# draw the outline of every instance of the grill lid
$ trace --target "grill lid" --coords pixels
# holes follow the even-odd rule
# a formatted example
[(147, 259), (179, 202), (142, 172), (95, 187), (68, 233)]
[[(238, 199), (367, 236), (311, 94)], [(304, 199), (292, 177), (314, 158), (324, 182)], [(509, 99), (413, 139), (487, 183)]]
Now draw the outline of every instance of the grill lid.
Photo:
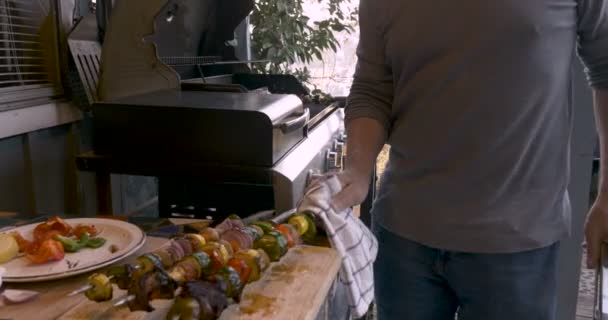
[(97, 154), (107, 154), (125, 157), (148, 158), (161, 158), (165, 157), (187, 159), (194, 162), (219, 163), (229, 165), (257, 166), (270, 167), (279, 160), (304, 138), (310, 115), (309, 110), (303, 108), (301, 100), (296, 95), (271, 94), (255, 92), (243, 93), (164, 90), (141, 95), (126, 97), (93, 105), (94, 137), (94, 149)]
[[(253, 10), (253, 0), (130, 0), (117, 2), (108, 25), (102, 51), (101, 72), (99, 82), (99, 99), (105, 100), (167, 89), (179, 89), (180, 81), (197, 70), (197, 66), (187, 66), (176, 68), (170, 68), (160, 59), (180, 60), (176, 57), (200, 58), (221, 56), (223, 60), (236, 60), (234, 48), (225, 43), (234, 38), (234, 31), (238, 24)], [(236, 66), (221, 66), (233, 70)]]

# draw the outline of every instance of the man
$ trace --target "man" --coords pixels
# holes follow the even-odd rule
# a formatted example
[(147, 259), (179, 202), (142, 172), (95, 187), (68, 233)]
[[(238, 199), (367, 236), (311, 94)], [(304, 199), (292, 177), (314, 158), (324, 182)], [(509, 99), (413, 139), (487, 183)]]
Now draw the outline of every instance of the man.
[[(556, 266), (559, 242), (569, 233), (570, 207), (568, 195), (569, 146), (572, 123), (571, 68), (576, 49), (586, 66), (589, 82), (594, 91), (596, 116), (602, 152), (602, 166), (608, 165), (605, 151), (608, 144), (608, 24), (608, 0), (508, 0), (498, 1), (476, 0), (458, 1), (436, 0), (361, 0), (358, 63), (346, 110), (348, 142), (348, 166), (340, 177), (344, 189), (332, 201), (337, 211), (361, 202), (365, 197), (376, 157), (385, 142), (391, 145), (389, 161), (373, 209), (373, 226), (380, 248), (375, 267), (377, 308), (379, 320), (434, 320), (453, 319), (457, 311), (460, 320), (536, 319), (554, 319), (556, 303)], [(599, 195), (590, 213), (586, 229), (590, 267), (596, 266), (600, 241), (608, 236), (608, 173), (603, 169)]]

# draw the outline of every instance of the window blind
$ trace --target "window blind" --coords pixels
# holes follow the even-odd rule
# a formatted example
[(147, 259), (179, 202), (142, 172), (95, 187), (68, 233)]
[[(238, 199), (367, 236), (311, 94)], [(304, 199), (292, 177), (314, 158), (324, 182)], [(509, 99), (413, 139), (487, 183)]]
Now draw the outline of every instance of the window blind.
[(26, 100), (54, 96), (60, 92), (58, 77), (58, 70), (56, 50), (56, 26), (54, 18), (51, 13), (49, 0), (0, 0), (0, 108), (17, 104)]

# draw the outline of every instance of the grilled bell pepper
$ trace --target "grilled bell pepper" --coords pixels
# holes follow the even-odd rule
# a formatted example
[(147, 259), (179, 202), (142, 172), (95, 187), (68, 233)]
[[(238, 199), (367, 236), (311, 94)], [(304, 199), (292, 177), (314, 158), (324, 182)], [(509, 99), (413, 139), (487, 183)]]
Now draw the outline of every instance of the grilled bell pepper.
[(288, 242), (284, 235), (278, 231), (271, 231), (268, 235), (272, 236), (276, 238), (279, 245), (280, 250), (280, 255), (282, 256), (286, 254), (288, 250)]
[(206, 228), (205, 228), (200, 232), (201, 236), (203, 236), (206, 242), (206, 243), (215, 242), (219, 240), (220, 238), (220, 236), (218, 232), (214, 228), (208, 227)]
[(234, 252), (234, 251), (231, 245), (228, 241), (222, 239), (216, 242), (222, 246), (223, 246), (223, 255), (225, 250), (226, 257), (226, 261), (230, 259), (233, 256)]
[(191, 241), (190, 242), (195, 253), (196, 252), (200, 252), (202, 248), (206, 243), (205, 239), (202, 235), (193, 233), (190, 233), (185, 235), (185, 239), (186, 238)]
[(240, 259), (246, 263), (250, 270), (248, 279), (243, 283), (248, 283), (256, 281), (261, 277), (261, 274), (260, 255), (258, 250), (251, 249), (247, 250), (240, 251), (235, 254), (235, 259)]
[(266, 234), (269, 232), (274, 230), (275, 228), (275, 227), (271, 222), (267, 221), (255, 221), (251, 223), (251, 225), (256, 226), (257, 226), (263, 230), (264, 234)]
[(165, 320), (196, 320), (200, 319), (200, 306), (198, 301), (192, 297), (188, 297), (178, 296), (166, 316)]
[(314, 221), (308, 213), (299, 213), (289, 218), (288, 223), (293, 225), (301, 236), (304, 241), (310, 241), (314, 239), (317, 235), (317, 231), (316, 226)]
[(241, 284), (245, 284), (247, 283), (252, 271), (252, 269), (247, 263), (244, 259), (236, 257), (232, 258), (228, 261), (227, 266), (232, 267), (239, 275)]
[(228, 300), (224, 294), (225, 290), (219, 288), (217, 284), (200, 281), (193, 281), (184, 284), (182, 292), (175, 300), (174, 304), (169, 311), (166, 318), (168, 320), (213, 320), (218, 318), (223, 310), (228, 306)]
[(230, 215), (226, 218), (233, 220), (241, 220), (241, 218), (236, 214), (232, 214)]
[(210, 275), (211, 267), (211, 260), (208, 254), (204, 252), (197, 252), (192, 255), (185, 258), (176, 265), (172, 269), (169, 274), (172, 279), (178, 283), (182, 283), (199, 279), (205, 276)]
[(300, 236), (304, 235), (308, 229), (309, 225), (308, 221), (304, 216), (300, 214), (297, 214), (292, 216), (288, 219), (288, 223), (292, 225), (298, 232)]
[(240, 294), (243, 287), (240, 277), (237, 271), (233, 268), (229, 266), (224, 266), (219, 270), (217, 274), (213, 275), (209, 280), (215, 283), (222, 282), (226, 285), (226, 289), (225, 293), (226, 297), (233, 298), (237, 298)]
[(246, 233), (251, 237), (253, 241), (259, 240), (264, 234), (264, 232), (259, 226), (251, 225), (249, 226), (247, 226), (242, 230)]
[(258, 259), (257, 261), (259, 265), (261, 272), (265, 271), (269, 266), (270, 264), (270, 259), (266, 252), (260, 249), (257, 249), (258, 257)]
[(277, 226), (277, 231), (279, 232), (286, 238), (287, 242), (287, 246), (290, 248), (294, 247), (297, 244), (299, 244), (300, 237), (296, 229), (293, 225), (289, 224), (281, 224)]
[(215, 242), (211, 242), (206, 244), (202, 249), (209, 257), (211, 262), (210, 273), (214, 273), (227, 263), (229, 259), (228, 253), (225, 249), (224, 246), (219, 244)]
[(85, 292), (85, 296), (89, 299), (97, 302), (108, 301), (112, 299), (113, 292), (112, 285), (108, 277), (104, 274), (95, 273), (88, 278), (88, 282), (92, 287)]
[(255, 248), (264, 250), (270, 259), (270, 261), (278, 261), (287, 251), (287, 241), (284, 236), (280, 233), (276, 231), (272, 231), (265, 235), (259, 240), (255, 244)]
[(156, 269), (163, 269), (163, 264), (160, 259), (156, 254), (150, 253), (146, 253), (136, 259), (137, 264), (138, 264), (142, 267), (136, 271), (138, 272), (136, 273), (141, 274), (146, 273), (152, 271)]
[(107, 276), (113, 276), (111, 282), (116, 284), (120, 289), (125, 290), (130, 286), (132, 279), (131, 279), (134, 269), (131, 265), (126, 264), (119, 266), (113, 266), (108, 269), (106, 273)]
[(211, 267), (212, 263), (210, 258), (209, 255), (204, 252), (196, 252), (191, 256), (186, 259), (195, 259), (200, 269), (201, 275), (200, 273), (199, 278), (211, 273)]
[(152, 300), (159, 299), (173, 299), (178, 285), (166, 274), (163, 272), (155, 271), (143, 274), (134, 280), (133, 284), (129, 288), (127, 292), (135, 297), (127, 303), (131, 311), (145, 311), (149, 312), (155, 309), (148, 303)]

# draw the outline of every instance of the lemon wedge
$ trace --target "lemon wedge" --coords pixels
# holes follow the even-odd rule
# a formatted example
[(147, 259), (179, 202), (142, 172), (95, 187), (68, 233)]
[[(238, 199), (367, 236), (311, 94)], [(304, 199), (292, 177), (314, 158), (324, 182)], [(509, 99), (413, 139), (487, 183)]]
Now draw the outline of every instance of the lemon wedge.
[(5, 234), (0, 234), (0, 264), (7, 262), (11, 260), (17, 256), (19, 252), (19, 247), (17, 241), (11, 235)]

